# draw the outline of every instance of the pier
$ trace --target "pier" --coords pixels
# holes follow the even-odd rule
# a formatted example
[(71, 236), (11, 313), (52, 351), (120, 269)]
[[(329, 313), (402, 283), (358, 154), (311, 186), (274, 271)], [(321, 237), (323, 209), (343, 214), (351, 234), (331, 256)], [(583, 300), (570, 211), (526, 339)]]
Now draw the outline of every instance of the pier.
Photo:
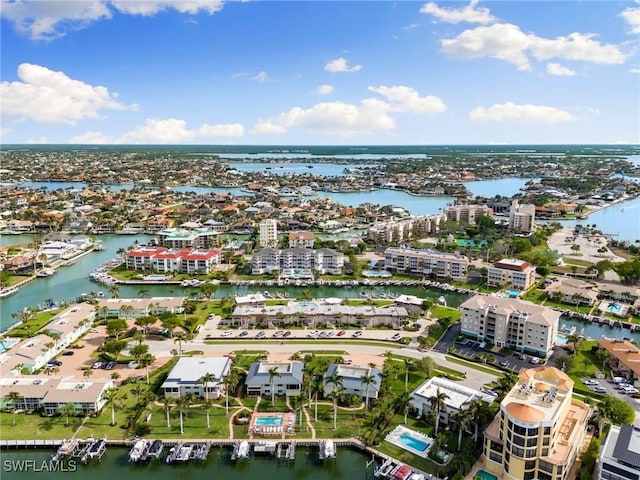
[(277, 458), (291, 461), (295, 461), (296, 451), (296, 443), (294, 442), (288, 443), (282, 442), (278, 443), (277, 454)]

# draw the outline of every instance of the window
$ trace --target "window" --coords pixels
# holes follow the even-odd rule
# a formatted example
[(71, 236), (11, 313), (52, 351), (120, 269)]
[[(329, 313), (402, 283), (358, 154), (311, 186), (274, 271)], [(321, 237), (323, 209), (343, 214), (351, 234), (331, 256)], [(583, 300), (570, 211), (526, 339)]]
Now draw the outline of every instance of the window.
[[(638, 475), (628, 471), (616, 466), (608, 464), (605, 461), (602, 465), (603, 472), (602, 475), (605, 479), (605, 471), (612, 472), (612, 474), (618, 474), (614, 476), (620, 479), (620, 477), (633, 480), (638, 480), (639, 476)], [(614, 480), (613, 478), (610, 480)]]

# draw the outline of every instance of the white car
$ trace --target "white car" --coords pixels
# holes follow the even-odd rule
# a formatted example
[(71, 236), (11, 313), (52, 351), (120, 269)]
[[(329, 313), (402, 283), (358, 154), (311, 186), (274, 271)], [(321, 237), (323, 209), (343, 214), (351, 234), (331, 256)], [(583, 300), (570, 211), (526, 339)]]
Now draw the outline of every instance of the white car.
[(599, 382), (595, 380), (591, 380), (587, 379), (582, 381), (584, 382), (583, 383), (588, 386), (598, 386), (599, 384)]
[(395, 334), (391, 337), (392, 342), (393, 341), (397, 341), (401, 339), (401, 334), (399, 333), (397, 333)]
[(233, 335), (233, 331), (231, 330), (227, 330), (222, 333), (222, 337), (228, 337)]
[(594, 386), (590, 387), (593, 392), (600, 393), (607, 393), (607, 389), (605, 387), (599, 386)]
[(632, 386), (631, 386), (624, 388), (622, 391), (626, 394), (630, 395), (639, 393), (639, 390), (636, 388)]
[(359, 330), (355, 332), (352, 335), (352, 337), (356, 338), (361, 336), (362, 335), (362, 331)]

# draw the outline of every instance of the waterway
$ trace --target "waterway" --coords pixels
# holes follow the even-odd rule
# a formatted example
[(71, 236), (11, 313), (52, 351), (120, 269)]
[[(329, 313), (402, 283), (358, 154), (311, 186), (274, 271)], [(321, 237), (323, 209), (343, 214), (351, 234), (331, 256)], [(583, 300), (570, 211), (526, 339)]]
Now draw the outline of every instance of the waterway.
[[(256, 456), (247, 461), (236, 463), (230, 461), (230, 449), (212, 449), (207, 461), (201, 464), (169, 465), (162, 462), (155, 462), (145, 465), (130, 465), (127, 460), (127, 449), (113, 447), (108, 449), (100, 462), (95, 462), (84, 465), (80, 463), (67, 465), (67, 471), (43, 471), (42, 466), (51, 468), (49, 461), (53, 451), (45, 450), (14, 450), (2, 452), (2, 478), (13, 480), (34, 480), (46, 477), (50, 480), (84, 479), (90, 476), (92, 480), (108, 480), (119, 477), (130, 478), (164, 480), (184, 479), (195, 480), (252, 480), (265, 478), (278, 478), (278, 480), (353, 480), (373, 478), (373, 468), (365, 469), (368, 456), (361, 452), (346, 448), (338, 448), (338, 457), (334, 460), (322, 462), (317, 459), (317, 448), (309, 447), (298, 447), (296, 452), (297, 456), (295, 462), (279, 462), (273, 457)], [(34, 463), (24, 463), (32, 460)]]
[[(46, 299), (73, 301), (82, 294), (102, 291), (108, 298), (109, 294), (106, 287), (90, 280), (89, 275), (94, 269), (114, 257), (118, 249), (132, 245), (136, 240), (141, 244), (152, 238), (144, 235), (104, 235), (100, 237), (104, 250), (91, 253), (69, 266), (60, 268), (53, 276), (36, 279), (20, 288), (17, 294), (0, 299), (0, 331), (4, 331), (16, 321), (11, 315), (25, 308), (44, 304)], [(312, 298), (336, 297), (341, 298), (361, 298), (365, 295), (378, 296), (389, 294), (408, 294), (436, 300), (442, 295), (450, 306), (457, 306), (466, 299), (465, 295), (445, 293), (420, 287), (399, 287), (395, 286), (381, 287), (362, 286), (346, 287), (332, 287), (328, 286), (299, 288), (291, 287), (239, 286), (221, 284), (215, 294), (215, 298), (220, 298), (266, 291), (285, 294), (292, 298), (300, 297), (304, 291)], [(151, 285), (145, 287), (151, 296), (188, 296), (188, 290), (176, 285)], [(13, 244), (28, 243), (33, 240), (34, 235), (17, 235), (0, 237), (0, 245), (5, 246)], [(120, 285), (119, 290), (119, 298), (137, 298), (141, 285)]]

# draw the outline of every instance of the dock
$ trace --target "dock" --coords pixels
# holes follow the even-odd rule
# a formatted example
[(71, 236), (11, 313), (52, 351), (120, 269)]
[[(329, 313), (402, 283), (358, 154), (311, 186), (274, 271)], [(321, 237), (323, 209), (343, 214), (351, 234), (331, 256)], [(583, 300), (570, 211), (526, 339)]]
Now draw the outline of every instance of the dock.
[(248, 458), (251, 452), (251, 445), (248, 441), (244, 440), (243, 441), (234, 443), (233, 449), (231, 457), (231, 460), (235, 460), (244, 459)]
[(193, 460), (200, 461), (205, 461), (207, 458), (211, 448), (211, 446), (209, 443), (207, 443), (197, 445), (192, 455), (193, 459)]
[(296, 446), (295, 442), (288, 443), (284, 442), (279, 442), (277, 449), (277, 458), (291, 461), (295, 461), (296, 451), (295, 453)]
[(255, 454), (274, 454), (279, 446), (276, 442), (262, 441), (255, 444), (253, 450)]
[(69, 440), (64, 440), (55, 453), (52, 458), (53, 461), (59, 461), (66, 457), (70, 457), (74, 456), (81, 445), (79, 441), (80, 440), (73, 439)]

